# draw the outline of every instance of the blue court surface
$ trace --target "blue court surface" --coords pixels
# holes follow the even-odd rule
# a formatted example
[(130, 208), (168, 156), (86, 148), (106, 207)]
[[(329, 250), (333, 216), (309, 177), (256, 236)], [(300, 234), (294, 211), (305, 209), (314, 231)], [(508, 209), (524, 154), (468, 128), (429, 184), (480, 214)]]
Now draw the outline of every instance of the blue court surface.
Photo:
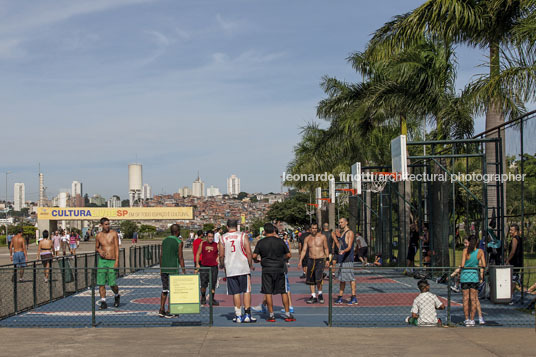
[[(159, 268), (143, 270), (117, 279), (122, 301), (118, 308), (113, 308), (113, 295), (108, 287), (107, 292), (108, 309), (100, 311), (96, 305), (95, 320), (92, 320), (92, 301), (90, 289), (82, 292), (0, 321), (1, 327), (91, 327), (94, 321), (95, 327), (178, 326), (208, 326), (210, 322), (209, 306), (202, 306), (200, 314), (184, 315), (169, 319), (158, 317), (160, 303), (161, 285)], [(378, 269), (356, 267), (355, 272), (358, 304), (349, 306), (350, 286), (346, 286), (343, 305), (333, 305), (332, 320), (333, 326), (385, 327), (406, 327), (404, 320), (410, 313), (412, 302), (418, 294), (417, 280), (403, 274), (401, 269), (388, 268)], [(221, 305), (213, 308), (213, 326), (239, 326), (244, 328), (255, 326), (281, 326), (324, 327), (328, 326), (328, 282), (326, 278), (323, 289), (325, 303), (308, 305), (305, 301), (310, 297), (309, 288), (300, 277), (302, 270), (297, 268), (297, 260), (293, 257), (289, 270), (289, 277), (296, 322), (284, 322), (283, 317), (281, 296), (274, 296), (276, 322), (266, 322), (266, 315), (260, 312), (253, 312), (258, 322), (250, 324), (237, 324), (232, 322), (234, 311), (231, 296), (226, 295), (226, 283), (221, 269), (218, 288), (214, 297)], [(530, 300), (517, 303), (512, 306), (492, 304), (488, 299), (481, 302), (487, 326), (534, 326), (534, 316), (522, 309)], [(451, 292), (451, 321), (455, 324), (461, 323), (464, 319), (461, 294)], [(256, 270), (252, 272), (252, 306), (259, 305), (264, 297), (260, 293), (261, 267), (256, 263)], [(431, 291), (447, 306), (448, 288), (446, 284), (437, 284), (430, 278)], [(337, 280), (333, 280), (333, 302), (338, 294), (339, 284)], [(438, 316), (443, 322), (447, 322), (447, 310), (438, 311)], [(96, 288), (95, 297), (99, 296)]]

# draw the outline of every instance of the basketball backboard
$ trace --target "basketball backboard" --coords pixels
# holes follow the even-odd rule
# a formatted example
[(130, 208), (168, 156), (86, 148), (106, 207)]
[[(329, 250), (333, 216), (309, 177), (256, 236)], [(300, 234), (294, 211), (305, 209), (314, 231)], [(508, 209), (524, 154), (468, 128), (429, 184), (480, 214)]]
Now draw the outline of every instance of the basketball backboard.
[(362, 193), (361, 176), (361, 164), (360, 162), (356, 162), (351, 168), (352, 172), (351, 173), (352, 188), (356, 190), (356, 192), (358, 195)]
[(391, 171), (397, 173), (397, 176), (402, 180), (406, 180), (408, 175), (407, 160), (407, 140), (406, 135), (401, 135), (391, 140), (391, 149), (392, 167)]

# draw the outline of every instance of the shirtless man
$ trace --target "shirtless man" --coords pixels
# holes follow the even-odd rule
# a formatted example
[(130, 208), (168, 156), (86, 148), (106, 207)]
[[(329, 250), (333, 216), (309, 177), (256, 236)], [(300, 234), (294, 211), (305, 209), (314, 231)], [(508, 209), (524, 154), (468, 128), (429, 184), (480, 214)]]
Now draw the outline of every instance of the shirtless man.
[[(307, 263), (306, 284), (310, 286), (311, 296), (305, 303), (311, 304), (319, 302), (323, 305), (324, 301), (322, 290), (324, 267), (329, 265), (329, 250), (326, 236), (318, 231), (318, 225), (314, 223), (311, 227), (311, 234), (305, 238), (300, 257), (298, 267), (302, 267), (302, 262), (307, 253), (309, 257)], [(318, 289), (318, 299), (315, 293), (315, 284)]]
[[(26, 267), (27, 255), (27, 247), (25, 241), (25, 239), (22, 234), (23, 232), (22, 228), (17, 228), (16, 235), (12, 238), (11, 243), (9, 248), (10, 254), (10, 259), (13, 263), (16, 268), (22, 268)], [(24, 269), (19, 269), (19, 282), (22, 282), (23, 280)], [(12, 278), (15, 279), (15, 274)]]
[(342, 304), (343, 302), (342, 298), (346, 284), (346, 282), (350, 282), (351, 286), (351, 299), (348, 305), (352, 305), (357, 304), (356, 291), (356, 283), (353, 270), (354, 250), (354, 233), (348, 228), (348, 220), (345, 218), (339, 218), (339, 224), (341, 231), (341, 237), (334, 241), (339, 251), (338, 259), (339, 265), (338, 279), (340, 283), (339, 295), (335, 302), (337, 304)]
[(114, 307), (118, 307), (120, 303), (120, 297), (117, 284), (116, 283), (116, 269), (118, 268), (119, 260), (119, 250), (118, 235), (116, 231), (110, 229), (110, 223), (109, 219), (103, 217), (100, 221), (102, 232), (98, 233), (96, 237), (96, 251), (99, 255), (98, 259), (97, 284), (99, 286), (100, 300), (97, 304), (99, 305), (101, 310), (107, 308), (106, 297), (106, 283), (110, 286), (115, 295)]

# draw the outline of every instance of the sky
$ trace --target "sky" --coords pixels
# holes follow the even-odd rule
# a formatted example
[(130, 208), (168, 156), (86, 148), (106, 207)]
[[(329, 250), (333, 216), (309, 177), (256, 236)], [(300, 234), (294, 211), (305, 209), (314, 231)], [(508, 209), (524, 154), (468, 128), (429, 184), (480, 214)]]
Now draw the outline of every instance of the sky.
[[(70, 186), (73, 180), (82, 181), (85, 193), (128, 198), (128, 163), (140, 162), (143, 166), (143, 182), (152, 186), (153, 194), (175, 192), (182, 186), (190, 186), (199, 173), (206, 186), (214, 185), (226, 193), (226, 178), (235, 173), (241, 180), (241, 190), (248, 192), (279, 192), (282, 173), (293, 156), (293, 146), (300, 140), (300, 128), (308, 122), (316, 121), (316, 105), (325, 96), (319, 85), (324, 74), (348, 81), (361, 80), (345, 60), (352, 52), (364, 50), (372, 32), (394, 16), (411, 10), (423, 2), (413, 0), (345, 1), (180, 0), (43, 0), (21, 1), (0, 0), (0, 95), (1, 139), (4, 148), (0, 165), (0, 198), (5, 198), (5, 174), (8, 170), (8, 199), (13, 200), (13, 182), (25, 182), (27, 200), (38, 200), (38, 164), (44, 174), (49, 199)], [(487, 59), (482, 51), (460, 47), (458, 51), (458, 85), (460, 89), (476, 74), (486, 70), (477, 66)], [(476, 118), (475, 133), (484, 129), (482, 118)]]

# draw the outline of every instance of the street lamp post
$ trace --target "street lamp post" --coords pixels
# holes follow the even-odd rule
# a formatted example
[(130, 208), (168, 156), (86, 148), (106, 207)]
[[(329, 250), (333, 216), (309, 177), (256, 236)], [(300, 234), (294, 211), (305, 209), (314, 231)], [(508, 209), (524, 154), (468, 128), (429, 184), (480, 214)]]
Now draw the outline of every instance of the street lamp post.
[(8, 174), (12, 173), (10, 171), (6, 171), (5, 174), (6, 175), (5, 190), (6, 195), (5, 200), (5, 208), (4, 208), (6, 220), (5, 226), (6, 242), (7, 244), (8, 228), (8, 185)]

